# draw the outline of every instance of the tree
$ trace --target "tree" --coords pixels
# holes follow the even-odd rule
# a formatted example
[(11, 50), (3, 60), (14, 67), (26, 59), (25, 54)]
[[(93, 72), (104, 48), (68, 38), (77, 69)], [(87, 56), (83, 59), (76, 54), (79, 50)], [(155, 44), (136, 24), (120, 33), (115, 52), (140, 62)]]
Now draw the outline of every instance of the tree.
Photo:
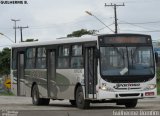
[(96, 30), (92, 30), (83, 29), (79, 30), (72, 32), (72, 33), (67, 35), (67, 37), (81, 37), (83, 35), (92, 35), (96, 33)]
[(10, 73), (10, 56), (11, 50), (9, 48), (5, 48), (1, 51), (3, 52), (0, 52), (0, 75), (9, 75)]
[(23, 42), (31, 42), (38, 41), (38, 39), (27, 39)]

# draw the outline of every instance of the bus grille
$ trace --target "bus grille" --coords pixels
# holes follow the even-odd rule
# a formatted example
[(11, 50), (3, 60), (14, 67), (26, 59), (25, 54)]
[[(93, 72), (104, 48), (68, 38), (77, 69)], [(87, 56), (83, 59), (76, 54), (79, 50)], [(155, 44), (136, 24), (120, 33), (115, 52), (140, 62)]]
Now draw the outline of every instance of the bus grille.
[(140, 88), (115, 88), (118, 90), (138, 90), (142, 88)]
[(132, 93), (130, 94), (119, 94), (120, 97), (128, 97), (139, 96), (141, 94), (137, 93)]

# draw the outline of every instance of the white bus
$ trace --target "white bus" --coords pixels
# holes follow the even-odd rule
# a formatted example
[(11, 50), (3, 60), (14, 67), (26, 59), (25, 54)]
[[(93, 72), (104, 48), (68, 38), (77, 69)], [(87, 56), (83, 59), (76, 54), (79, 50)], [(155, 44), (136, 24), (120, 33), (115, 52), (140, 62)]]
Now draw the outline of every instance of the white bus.
[(118, 105), (125, 105), (125, 107), (130, 108), (136, 107), (138, 98), (139, 99), (156, 97), (157, 93), (156, 83), (155, 64), (155, 57), (154, 55), (151, 37), (150, 35), (136, 34), (106, 34), (108, 35), (89, 36), (60, 39), (55, 40), (47, 42), (32, 42), (16, 44), (12, 46), (12, 64), (11, 68), (12, 86), (12, 90), (16, 95), (21, 96), (31, 96), (33, 104), (38, 105), (48, 105), (50, 100), (50, 99), (57, 100), (61, 100), (68, 99), (72, 105), (76, 105), (77, 107), (82, 109), (90, 107), (90, 103), (101, 102), (101, 103), (108, 102), (114, 102)]

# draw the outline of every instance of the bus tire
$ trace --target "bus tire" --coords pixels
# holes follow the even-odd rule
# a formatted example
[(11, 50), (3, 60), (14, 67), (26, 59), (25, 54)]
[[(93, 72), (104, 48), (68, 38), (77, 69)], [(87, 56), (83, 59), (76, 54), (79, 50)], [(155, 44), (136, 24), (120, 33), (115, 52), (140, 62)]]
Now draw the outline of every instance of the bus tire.
[(130, 99), (132, 100), (127, 100), (129, 101), (125, 103), (125, 107), (128, 108), (135, 108), (137, 104), (137, 101), (139, 100), (135, 99)]
[(69, 100), (72, 106), (76, 106), (76, 100)]
[(42, 105), (49, 105), (50, 99), (48, 98), (40, 98), (42, 102), (41, 106)]
[(32, 103), (35, 105), (42, 105), (42, 100), (43, 102), (42, 98), (39, 97), (39, 93), (38, 86), (35, 84), (32, 89)]
[(84, 97), (83, 90), (81, 86), (79, 86), (76, 91), (76, 103), (77, 107), (81, 109), (85, 109), (89, 108), (90, 104), (90, 102), (89, 101), (84, 99)]

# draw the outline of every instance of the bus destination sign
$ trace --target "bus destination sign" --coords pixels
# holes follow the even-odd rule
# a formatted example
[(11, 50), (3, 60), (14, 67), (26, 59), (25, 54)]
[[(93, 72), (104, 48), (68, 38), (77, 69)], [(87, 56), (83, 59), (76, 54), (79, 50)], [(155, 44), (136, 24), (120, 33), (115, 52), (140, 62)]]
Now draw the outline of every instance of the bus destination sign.
[(151, 43), (151, 39), (147, 37), (133, 36), (119, 36), (115, 37), (105, 37), (100, 39), (100, 43), (105, 44), (144, 44)]

